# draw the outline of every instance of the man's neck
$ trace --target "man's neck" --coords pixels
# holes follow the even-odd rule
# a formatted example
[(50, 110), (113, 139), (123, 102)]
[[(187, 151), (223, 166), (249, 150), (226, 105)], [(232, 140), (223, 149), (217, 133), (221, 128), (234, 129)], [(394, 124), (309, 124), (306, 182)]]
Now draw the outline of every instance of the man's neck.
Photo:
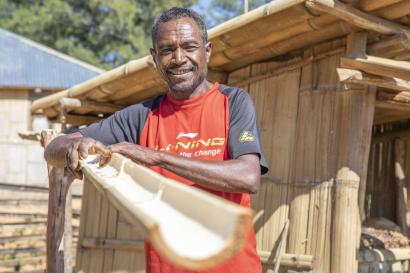
[(210, 82), (206, 80), (204, 80), (194, 91), (189, 93), (187, 92), (177, 92), (170, 90), (168, 92), (173, 99), (180, 100), (185, 100), (192, 99), (196, 97), (200, 96), (206, 92), (211, 88), (213, 84)]

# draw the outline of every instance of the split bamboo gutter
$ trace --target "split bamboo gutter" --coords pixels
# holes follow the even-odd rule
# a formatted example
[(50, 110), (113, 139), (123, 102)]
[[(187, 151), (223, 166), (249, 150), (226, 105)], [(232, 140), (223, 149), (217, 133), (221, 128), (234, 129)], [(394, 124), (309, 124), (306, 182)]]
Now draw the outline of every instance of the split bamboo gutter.
[(91, 181), (94, 185), (127, 220), (139, 230), (161, 254), (174, 264), (188, 269), (201, 270), (218, 265), (239, 251), (246, 244), (252, 221), (252, 210), (227, 201), (211, 194), (166, 178), (147, 168), (139, 165), (119, 154), (114, 154), (107, 166), (99, 169), (98, 162), (89, 157), (81, 163), (85, 177), (85, 181)]
[[(224, 82), (229, 72), (250, 64), (286, 54), (331, 39), (342, 37), (354, 31), (364, 29), (373, 33), (373, 39), (369, 40), (368, 53), (378, 57), (410, 56), (409, 27), (396, 22), (410, 13), (410, 1), (396, 0), (374, 1), (364, 0), (356, 1), (353, 6), (334, 0), (276, 0), (247, 13), (232, 19), (214, 28), (209, 31), (209, 38), (213, 45), (213, 51), (209, 66), (209, 80)], [(50, 119), (58, 117), (60, 109), (59, 101), (64, 98), (75, 98), (97, 103), (114, 104), (113, 109), (126, 106), (160, 94), (165, 89), (156, 72), (155, 67), (150, 56), (146, 56), (104, 73), (92, 79), (55, 94), (37, 100), (32, 103), (31, 110), (34, 113), (41, 111)], [(69, 113), (69, 118), (79, 125), (98, 120), (98, 115), (105, 112), (98, 112), (98, 106), (88, 111), (73, 108)]]

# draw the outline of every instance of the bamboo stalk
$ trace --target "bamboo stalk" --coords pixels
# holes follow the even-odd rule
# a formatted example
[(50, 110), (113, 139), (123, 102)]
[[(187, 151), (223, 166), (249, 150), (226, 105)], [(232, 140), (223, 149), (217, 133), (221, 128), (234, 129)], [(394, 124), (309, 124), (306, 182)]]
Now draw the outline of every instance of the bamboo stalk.
[(356, 173), (344, 167), (338, 171), (335, 186), (335, 199), (332, 227), (332, 238), (331, 261), (331, 273), (352, 273), (351, 269), (356, 267), (353, 265), (356, 264), (356, 240), (351, 239), (356, 237), (356, 228), (351, 228), (356, 226), (357, 201), (358, 197), (358, 190), (360, 179)]
[(125, 106), (115, 104), (100, 102), (96, 102), (88, 100), (81, 100), (74, 98), (61, 98), (60, 101), (61, 106), (65, 107), (68, 111), (75, 109), (75, 112), (79, 114), (83, 114), (91, 112), (104, 113), (112, 113), (120, 110)]
[(387, 92), (380, 90), (377, 93), (377, 98), (378, 100), (389, 101), (394, 102), (401, 103), (408, 106), (410, 111), (410, 92), (403, 92), (395, 93)]
[(404, 35), (408, 39), (410, 36), (410, 30), (406, 27), (400, 25), (366, 13), (359, 10), (351, 6), (346, 5), (336, 0), (306, 0), (306, 6), (315, 10), (323, 12), (329, 13), (349, 23), (361, 28), (373, 31), (384, 34), (395, 34)]
[(394, 20), (407, 15), (410, 13), (410, 2), (406, 0), (398, 2), (396, 4), (392, 5), (389, 6), (376, 12), (375, 15), (391, 20)]
[[(405, 94), (405, 92), (410, 92), (410, 81), (406, 81), (401, 79), (390, 77), (385, 77), (373, 75), (368, 74), (357, 70), (338, 68), (337, 70), (340, 81), (350, 83), (366, 85), (375, 86), (394, 90), (399, 91), (404, 91), (400, 94)], [(383, 97), (377, 96), (379, 100), (385, 98), (388, 100), (394, 100), (395, 94), (393, 94), (384, 92), (383, 91)], [(388, 98), (384, 96), (384, 93), (388, 94), (392, 94)], [(378, 94), (382, 93), (378, 90)]]
[(371, 11), (379, 9), (399, 2), (403, 0), (384, 0), (380, 1), (370, 0), (362, 0), (358, 2), (358, 7), (364, 11)]
[(208, 33), (209, 39), (212, 39), (225, 33), (239, 28), (243, 26), (251, 23), (262, 18), (279, 12), (302, 3), (305, 1), (303, 0), (277, 0), (269, 3), (240, 16), (232, 19), (221, 24), (211, 29)]
[(395, 167), (396, 197), (396, 215), (398, 224), (400, 227), (403, 234), (408, 235), (408, 229), (406, 220), (407, 214), (407, 191), (405, 177), (403, 169), (404, 163), (404, 145), (403, 141), (399, 139), (395, 139), (394, 146)]
[(403, 39), (403, 36), (394, 35), (394, 36), (387, 38), (372, 44), (368, 46), (367, 51), (368, 55), (376, 55), (380, 57), (392, 58), (393, 57), (403, 52), (409, 51), (410, 47), (410, 43), (408, 39)]
[(341, 58), (341, 68), (356, 69), (361, 70), (368, 73), (376, 75), (403, 79), (404, 80), (410, 80), (410, 62), (393, 60), (379, 57), (371, 56), (367, 56), (364, 58), (353, 58), (355, 59), (347, 58)]
[(47, 108), (54, 105), (58, 101), (63, 98), (67, 98), (76, 97), (84, 95), (92, 89), (96, 88), (99, 86), (113, 81), (145, 68), (149, 68), (151, 56), (148, 56), (143, 58), (133, 61), (97, 76), (85, 82), (79, 84), (71, 88), (57, 93), (49, 96), (44, 97), (33, 102), (31, 106), (31, 112), (34, 112), (38, 110), (43, 108)]

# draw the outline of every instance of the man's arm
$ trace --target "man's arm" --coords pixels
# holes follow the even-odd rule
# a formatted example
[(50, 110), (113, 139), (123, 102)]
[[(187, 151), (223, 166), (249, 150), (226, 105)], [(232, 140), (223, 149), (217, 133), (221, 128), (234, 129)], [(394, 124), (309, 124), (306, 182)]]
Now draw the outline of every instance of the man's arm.
[(173, 172), (178, 175), (187, 179), (191, 180), (204, 187), (219, 191), (234, 192), (245, 192), (254, 193), (258, 190), (260, 183), (260, 172), (261, 174), (259, 159), (258, 155), (254, 154), (249, 154), (241, 155), (236, 159), (221, 161), (209, 161), (192, 159), (155, 150), (138, 145), (125, 142), (111, 145), (111, 150), (124, 155), (136, 162), (144, 165), (153, 166), (158, 166)]
[(84, 137), (78, 132), (61, 136), (54, 139), (47, 147), (44, 154), (45, 158), (50, 165), (63, 168), (67, 167), (78, 179), (82, 177), (79, 167), (79, 160), (85, 158), (90, 154), (99, 154), (104, 158), (109, 158), (112, 152), (116, 152), (122, 154), (127, 157), (140, 164), (151, 166), (158, 166), (173, 172), (187, 179), (194, 181), (200, 185), (214, 190), (232, 192), (247, 192), (254, 193), (258, 190), (260, 183), (260, 172), (259, 157), (254, 154), (248, 154), (240, 156), (236, 159), (223, 161), (209, 161), (190, 159), (180, 156), (162, 152), (131, 143), (123, 142), (111, 146), (111, 150), (109, 150), (101, 143), (91, 138)]

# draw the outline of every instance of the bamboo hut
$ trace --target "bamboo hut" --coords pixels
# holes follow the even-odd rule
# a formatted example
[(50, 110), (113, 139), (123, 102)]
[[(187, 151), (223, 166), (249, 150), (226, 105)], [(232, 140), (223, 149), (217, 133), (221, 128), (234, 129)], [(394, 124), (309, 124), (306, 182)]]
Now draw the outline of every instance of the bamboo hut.
[[(279, 260), (281, 272), (324, 272), (328, 273), (375, 272), (407, 272), (410, 253), (408, 242), (394, 247), (360, 246), (361, 232), (373, 221), (388, 219), (397, 225), (383, 226), (390, 233), (397, 229), (408, 238), (408, 201), (407, 188), (410, 172), (410, 104), (410, 0), (276, 0), (250, 12), (226, 22), (210, 30), (209, 37), (213, 44), (213, 53), (209, 66), (209, 79), (240, 87), (248, 91), (254, 100), (264, 149), (270, 168), (258, 193), (252, 197), (252, 205), (255, 212), (254, 225), (257, 235), (257, 247), (266, 272), (273, 272), (274, 264)], [(126, 64), (64, 91), (35, 101), (30, 109), (34, 112), (41, 110), (52, 120), (58, 120), (63, 114), (65, 122), (78, 126), (93, 122), (126, 106), (159, 94), (164, 90), (149, 56)], [(91, 184), (85, 182), (76, 272), (144, 272), (144, 263), (141, 237), (116, 209)]]

